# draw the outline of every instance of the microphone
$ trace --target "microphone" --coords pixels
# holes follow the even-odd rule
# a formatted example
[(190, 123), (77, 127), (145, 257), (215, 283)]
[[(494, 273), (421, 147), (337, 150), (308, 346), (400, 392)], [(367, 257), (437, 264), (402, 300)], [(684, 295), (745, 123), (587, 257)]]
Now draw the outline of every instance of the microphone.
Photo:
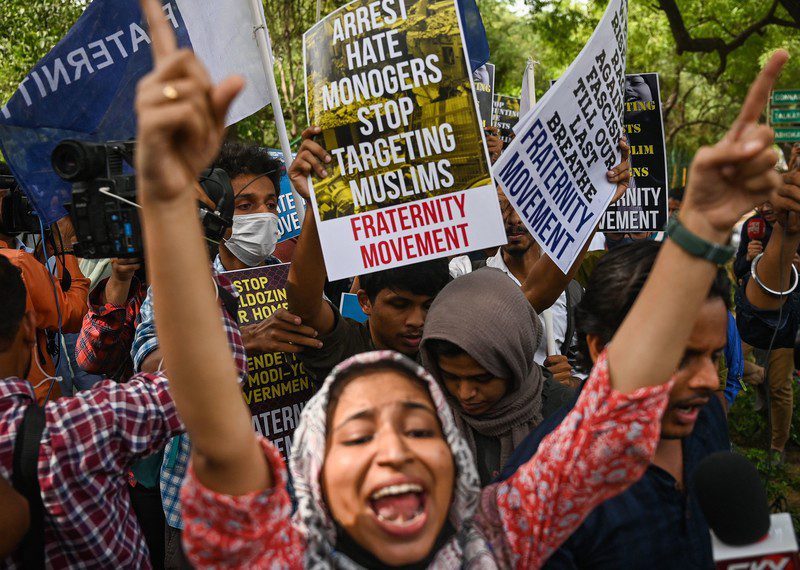
[(759, 218), (754, 218), (748, 221), (747, 226), (747, 233), (750, 240), (756, 240), (760, 241), (764, 238), (766, 231), (766, 223), (763, 218), (757, 217)]
[(786, 513), (770, 515), (766, 493), (757, 470), (747, 459), (740, 455), (725, 451), (712, 454), (699, 463), (692, 477), (698, 502), (712, 531), (712, 548), (717, 570), (793, 570), (800, 569), (797, 543), (790, 515)]

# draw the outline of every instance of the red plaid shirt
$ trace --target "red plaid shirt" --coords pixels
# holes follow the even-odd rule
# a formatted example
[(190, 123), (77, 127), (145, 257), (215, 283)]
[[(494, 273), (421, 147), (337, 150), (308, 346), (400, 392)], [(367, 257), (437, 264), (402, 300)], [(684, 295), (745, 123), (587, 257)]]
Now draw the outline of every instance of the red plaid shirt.
[[(105, 381), (77, 396), (47, 402), (45, 409), (46, 423), (39, 452), (38, 473), (45, 511), (46, 564), (48, 568), (150, 568), (148, 552), (130, 503), (125, 474), (132, 463), (157, 451), (183, 429), (168, 391), (166, 378), (139, 374), (126, 385)], [(26, 408), (36, 402), (34, 392), (27, 381), (16, 378), (0, 379), (0, 476), (11, 481), (14, 442)], [(3, 568), (21, 568), (18, 558), (11, 557), (0, 562)]]
[[(150, 569), (149, 552), (130, 504), (126, 474), (133, 463), (163, 448), (171, 438), (182, 433), (183, 428), (163, 377), (139, 373), (127, 383), (102, 382), (76, 396), (48, 402), (46, 406), (46, 423), (40, 448), (38, 470), (41, 493), (45, 508), (46, 567), (51, 568), (109, 569), (123, 568)], [(11, 481), (14, 441), (26, 408), (36, 400), (29, 382), (16, 378), (0, 380), (0, 476)], [(239, 328), (233, 317), (221, 306), (222, 323), (238, 370), (243, 376), (247, 370), (247, 359)], [(19, 561), (13, 557), (0, 561), (0, 568), (20, 568)], [(216, 281), (230, 292), (235, 291), (229, 280), (218, 275)]]
[(112, 376), (123, 380), (129, 378), (133, 372), (130, 352), (134, 337), (136, 317), (147, 294), (147, 284), (135, 276), (131, 286), (128, 299), (125, 305), (102, 303), (102, 297), (107, 281), (98, 284), (89, 296), (89, 310), (83, 320), (83, 324), (76, 343), (76, 358), (80, 367), (90, 373)]

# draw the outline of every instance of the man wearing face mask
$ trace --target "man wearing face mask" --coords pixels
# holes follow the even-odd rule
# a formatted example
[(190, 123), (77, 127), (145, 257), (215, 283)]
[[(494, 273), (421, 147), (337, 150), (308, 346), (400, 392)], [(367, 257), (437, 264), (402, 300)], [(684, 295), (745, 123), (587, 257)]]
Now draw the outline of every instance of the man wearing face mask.
[[(273, 254), (279, 237), (278, 202), (281, 163), (256, 146), (228, 140), (223, 146), (215, 165), (227, 173), (231, 181), (235, 203), (232, 228), (228, 229), (220, 244), (218, 253), (211, 266), (218, 273), (281, 263)], [(285, 346), (275, 344), (290, 336), (300, 351), (304, 345), (316, 346), (312, 330), (296, 323), (292, 314), (280, 309), (273, 317), (258, 324), (242, 327), (241, 331), (246, 351), (256, 353), (286, 350)], [(158, 369), (162, 356), (160, 352), (153, 319), (152, 299), (149, 293), (143, 304), (131, 353), (135, 371), (154, 371)]]
[(238, 142), (226, 142), (215, 165), (226, 171), (230, 177), (235, 199), (235, 207), (232, 228), (228, 230), (220, 245), (219, 254), (214, 263), (214, 269), (219, 272), (249, 268), (280, 263), (279, 259), (273, 256), (279, 236), (278, 203), (281, 163), (270, 157), (258, 147), (246, 145)]

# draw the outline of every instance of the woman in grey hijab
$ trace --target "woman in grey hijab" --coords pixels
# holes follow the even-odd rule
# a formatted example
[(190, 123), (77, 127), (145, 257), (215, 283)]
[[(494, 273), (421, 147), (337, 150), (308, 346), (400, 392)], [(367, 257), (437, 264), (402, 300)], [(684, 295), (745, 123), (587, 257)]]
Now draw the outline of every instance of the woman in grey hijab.
[(445, 390), (446, 397), (456, 416), (456, 422), (475, 456), (482, 486), (491, 481), (519, 443), (542, 421), (542, 393), (544, 382), (542, 370), (533, 360), (542, 335), (539, 319), (519, 287), (501, 271), (493, 268), (483, 268), (453, 281), (441, 291), (428, 312), (421, 347), (423, 363)]

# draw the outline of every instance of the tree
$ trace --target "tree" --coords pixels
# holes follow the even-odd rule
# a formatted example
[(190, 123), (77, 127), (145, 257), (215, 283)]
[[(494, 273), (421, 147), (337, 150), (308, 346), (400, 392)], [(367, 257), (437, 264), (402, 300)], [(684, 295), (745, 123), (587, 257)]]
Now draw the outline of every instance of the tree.
[[(768, 0), (764, 3), (735, 0), (645, 0), (629, 2), (628, 73), (658, 72), (660, 76), (667, 145), (673, 163), (669, 171), (678, 174), (699, 146), (715, 141), (724, 131), (734, 116), (750, 82), (768, 55), (780, 46), (798, 54), (800, 39), (798, 32), (797, 3), (793, 0)], [(547, 60), (540, 73), (544, 79), (555, 78), (566, 69), (588, 39), (607, 5), (607, 0), (590, 0), (583, 2), (568, 0), (527, 0), (531, 9), (529, 20), (532, 32), (543, 44), (539, 60)], [(784, 72), (778, 87), (791, 88), (800, 87), (800, 66), (791, 62)], [(546, 84), (537, 81), (537, 91), (546, 91)]]
[(0, 80), (0, 98), (4, 104), (14, 92), (31, 67), (59, 41), (78, 18), (88, 4), (87, 0), (1, 0), (0, 5)]

